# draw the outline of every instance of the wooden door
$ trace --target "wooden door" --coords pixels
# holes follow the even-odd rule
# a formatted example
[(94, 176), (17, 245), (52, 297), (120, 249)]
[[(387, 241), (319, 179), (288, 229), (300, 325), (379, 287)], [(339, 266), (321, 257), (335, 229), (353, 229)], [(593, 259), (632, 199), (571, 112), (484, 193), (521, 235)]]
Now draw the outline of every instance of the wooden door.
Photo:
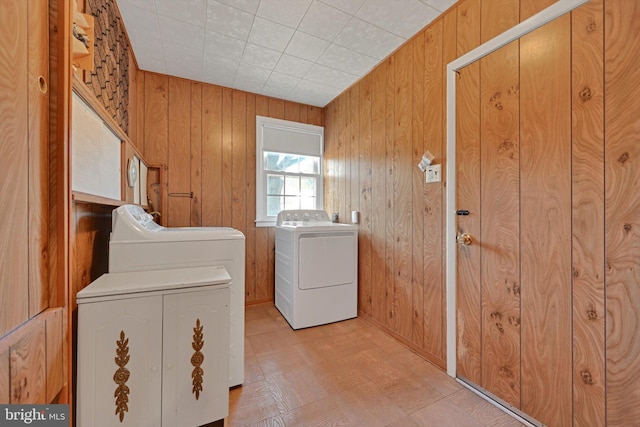
[(457, 84), (457, 170), (456, 207), (458, 211), (457, 318), (457, 370), (458, 376), (547, 425), (570, 425), (572, 417), (571, 314), (571, 180), (570, 17), (564, 16), (462, 69)]

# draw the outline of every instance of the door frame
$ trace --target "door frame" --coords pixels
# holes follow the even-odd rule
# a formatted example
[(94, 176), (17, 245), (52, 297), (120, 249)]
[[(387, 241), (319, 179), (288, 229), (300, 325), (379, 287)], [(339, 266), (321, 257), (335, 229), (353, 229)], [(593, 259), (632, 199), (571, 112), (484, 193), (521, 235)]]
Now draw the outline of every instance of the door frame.
[(457, 339), (456, 310), (457, 266), (456, 217), (456, 124), (456, 76), (461, 69), (563, 15), (588, 2), (590, 0), (559, 0), (545, 9), (449, 63), (446, 70), (447, 86), (446, 98), (447, 104), (446, 120), (447, 125), (446, 178), (446, 258), (447, 262), (446, 273), (447, 359), (447, 374), (456, 379), (457, 358), (456, 349)]

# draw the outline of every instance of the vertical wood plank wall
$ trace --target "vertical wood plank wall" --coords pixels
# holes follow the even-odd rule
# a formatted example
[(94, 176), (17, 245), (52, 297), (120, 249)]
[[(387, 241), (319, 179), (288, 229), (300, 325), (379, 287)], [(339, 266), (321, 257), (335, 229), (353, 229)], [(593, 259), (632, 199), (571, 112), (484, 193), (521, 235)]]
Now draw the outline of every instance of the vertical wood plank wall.
[(605, 133), (605, 202), (606, 304), (606, 380), (607, 401), (606, 418), (608, 425), (619, 426), (637, 423), (640, 418), (640, 356), (640, 335), (638, 328), (640, 316), (640, 198), (638, 190), (640, 186), (640, 128), (638, 120), (638, 101), (640, 93), (637, 82), (640, 77), (640, 4), (632, 1), (605, 1), (605, 35), (604, 39), (605, 83), (604, 101)]
[[(496, 139), (514, 137), (514, 156), (504, 160), (492, 154), (490, 144), (477, 154), (482, 161), (505, 163), (506, 180), (484, 175), (483, 195), (499, 182), (510, 187), (518, 199), (521, 186), (526, 186), (527, 200), (500, 200), (496, 194), (481, 201), (484, 210), (503, 208), (500, 234), (517, 229), (503, 206), (522, 204), (522, 232), (503, 244), (514, 251), (513, 266), (486, 266), (473, 280), (490, 280), (498, 269), (522, 268), (522, 299), (501, 300), (499, 295), (483, 295), (484, 303), (501, 307), (516, 320), (526, 303), (529, 319), (521, 319), (522, 329), (508, 338), (516, 345), (522, 342), (522, 374), (516, 347), (495, 347), (524, 389), (514, 393), (509, 383), (490, 385), (505, 391), (502, 396), (549, 425), (601, 426), (628, 425), (640, 417), (638, 374), (640, 288), (638, 238), (640, 203), (640, 173), (634, 162), (639, 153), (637, 116), (639, 95), (633, 83), (640, 79), (640, 44), (636, 41), (640, 26), (640, 7), (631, 1), (594, 0), (502, 52), (504, 63), (483, 62), (479, 76), (483, 91), (496, 84), (505, 97), (513, 86), (512, 98), (501, 100), (511, 116)], [(424, 176), (413, 172), (421, 152), (428, 149), (444, 164), (444, 132), (442, 68), (457, 55), (474, 47), (469, 38), (479, 30), (477, 45), (550, 5), (552, 0), (461, 1), (326, 107), (326, 208), (348, 223), (351, 209), (360, 209), (360, 314), (436, 364), (445, 367), (444, 293), (442, 224), (444, 184), (423, 184)], [(485, 74), (482, 67), (501, 67), (505, 79), (493, 81), (499, 73)], [(544, 188), (554, 197), (536, 200), (534, 189)], [(469, 69), (462, 69), (458, 86), (463, 95)], [(559, 233), (545, 235), (545, 221), (552, 221)], [(479, 344), (483, 319), (473, 320)], [(478, 107), (491, 93), (478, 92)], [(528, 234), (545, 247), (528, 245)], [(473, 358), (467, 354), (468, 371), (473, 373)], [(498, 233), (496, 229), (482, 228), (482, 234)], [(540, 127), (537, 120), (557, 125)], [(533, 51), (541, 57), (531, 62)], [(472, 111), (461, 120), (471, 120)], [(447, 53), (453, 43), (454, 55)]]
[[(246, 301), (250, 303), (273, 300), (274, 229), (254, 227), (255, 204), (255, 114), (325, 126), (325, 209), (339, 214), (341, 222), (349, 222), (351, 210), (359, 210), (359, 314), (441, 367), (445, 366), (444, 200), (445, 184), (425, 184), (415, 165), (425, 150), (431, 151), (445, 170), (445, 66), (455, 57), (548, 5), (553, 0), (462, 0), (323, 109), (142, 71), (135, 72), (131, 93), (136, 95), (130, 138), (149, 163), (166, 166), (166, 193), (193, 193), (193, 198), (169, 197), (161, 219), (165, 225), (230, 226), (241, 229), (247, 238)], [(520, 149), (507, 168), (517, 167), (522, 186), (552, 186), (554, 200), (523, 200), (523, 234), (506, 245), (522, 247), (529, 259), (549, 260), (523, 267), (522, 287), (529, 280), (544, 283), (539, 293), (523, 293), (521, 302), (548, 311), (549, 324), (522, 330), (523, 352), (553, 347), (553, 351), (531, 356), (523, 362), (521, 383), (531, 391), (505, 397), (549, 425), (627, 425), (639, 418), (640, 340), (636, 326), (640, 318), (638, 220), (640, 176), (636, 163), (639, 152), (637, 116), (639, 95), (634, 85), (640, 79), (639, 8), (633, 1), (593, 0), (568, 16), (529, 37), (530, 42), (544, 35), (548, 49), (560, 39), (561, 50), (532, 64), (504, 64), (505, 81), (491, 81), (498, 74), (485, 74), (483, 67), (497, 67), (488, 59), (474, 72), (478, 91), (467, 120), (482, 112), (482, 99), (491, 95), (492, 84), (506, 87), (516, 71), (521, 88), (518, 100), (502, 106), (528, 118), (514, 123), (523, 146), (526, 138), (543, 142)], [(93, 247), (100, 231), (109, 227), (106, 211), (77, 205), (73, 216), (77, 245)], [(549, 250), (527, 246), (525, 235), (544, 231), (538, 203), (545, 203), (544, 213), (555, 212), (562, 227), (562, 235), (545, 237)], [(77, 262), (74, 283), (82, 285), (105, 260), (88, 254)], [(489, 307), (481, 317), (466, 323), (479, 343)], [(478, 262), (477, 292), (494, 271)], [(563, 123), (553, 129), (535, 127), (536, 114)], [(505, 160), (491, 155), (491, 144), (476, 153), (476, 162)], [(485, 300), (517, 312), (517, 301), (502, 301), (486, 294)], [(477, 201), (485, 211), (505, 202), (494, 197)], [(563, 160), (561, 169), (550, 169), (543, 151)], [(479, 351), (475, 360), (469, 354), (469, 372), (481, 372)], [(553, 84), (540, 85), (541, 73), (554, 74)], [(479, 133), (491, 119), (478, 119), (475, 125)], [(515, 187), (516, 171), (509, 169), (508, 185)], [(515, 356), (497, 347), (507, 362)], [(500, 181), (497, 176), (483, 176), (487, 183)], [(480, 235), (496, 231), (478, 226)], [(471, 67), (461, 72), (461, 80), (470, 74)], [(502, 225), (509, 229), (507, 211)]]
[(324, 124), (323, 111), (319, 108), (261, 96), (221, 87), (138, 70), (136, 86), (144, 89), (136, 91), (139, 109), (136, 120), (144, 126), (136, 132), (144, 138), (134, 142), (148, 163), (165, 167), (167, 180), (163, 195), (168, 209), (162, 213), (161, 222), (166, 226), (224, 226), (239, 229), (246, 237), (246, 301), (248, 304), (274, 300), (274, 239), (273, 228), (255, 228), (255, 116), (259, 115), (320, 125)]

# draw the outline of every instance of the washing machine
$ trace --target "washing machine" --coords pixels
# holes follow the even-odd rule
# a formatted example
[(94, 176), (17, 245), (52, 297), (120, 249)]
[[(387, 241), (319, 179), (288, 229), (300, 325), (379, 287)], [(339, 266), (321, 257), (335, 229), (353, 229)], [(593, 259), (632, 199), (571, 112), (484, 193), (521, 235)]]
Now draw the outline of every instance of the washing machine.
[(244, 327), (245, 283), (245, 237), (239, 230), (225, 227), (163, 227), (154, 222), (152, 216), (136, 205), (123, 205), (113, 211), (112, 220), (112, 229), (109, 245), (109, 272), (114, 273), (211, 266), (224, 266), (231, 278), (230, 287), (230, 358), (229, 375), (230, 387), (242, 384), (244, 380)]
[(357, 317), (357, 226), (349, 224), (333, 223), (326, 212), (322, 210), (284, 210), (278, 214), (275, 232), (276, 265), (275, 270), (275, 305), (294, 330), (329, 323)]

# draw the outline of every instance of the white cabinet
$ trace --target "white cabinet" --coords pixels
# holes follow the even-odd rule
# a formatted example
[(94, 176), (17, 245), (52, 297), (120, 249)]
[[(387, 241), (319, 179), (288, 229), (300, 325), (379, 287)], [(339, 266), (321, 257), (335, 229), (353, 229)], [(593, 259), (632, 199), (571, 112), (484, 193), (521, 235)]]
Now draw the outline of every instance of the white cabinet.
[(77, 416), (78, 426), (131, 426), (139, 427), (178, 426), (182, 427), (199, 426), (228, 416), (229, 332), (229, 276), (223, 266), (106, 274), (78, 293), (78, 365)]

